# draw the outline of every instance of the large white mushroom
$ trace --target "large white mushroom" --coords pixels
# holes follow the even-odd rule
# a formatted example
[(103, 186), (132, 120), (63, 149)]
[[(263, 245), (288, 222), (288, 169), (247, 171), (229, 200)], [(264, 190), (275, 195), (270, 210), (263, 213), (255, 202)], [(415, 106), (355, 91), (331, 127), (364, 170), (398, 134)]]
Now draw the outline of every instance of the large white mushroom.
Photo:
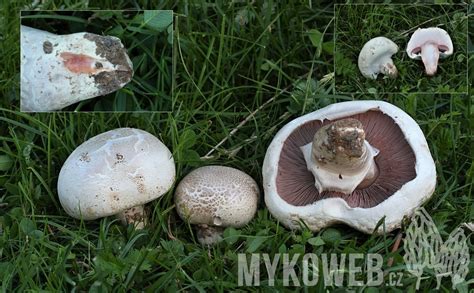
[(241, 227), (249, 223), (256, 213), (259, 194), (259, 189), (257, 184), (253, 178), (241, 171), (234, 168), (222, 166), (205, 166), (194, 170), (184, 177), (178, 185), (175, 192), (175, 201), (177, 211), (181, 218), (186, 221), (197, 226), (197, 237), (199, 242), (204, 245), (211, 245), (218, 242), (222, 239), (222, 234), (225, 227)]
[(165, 194), (173, 185), (175, 178), (175, 166), (172, 154), (169, 150), (158, 138), (143, 130), (130, 128), (118, 128), (95, 136), (83, 143), (74, 150), (67, 159), (61, 169), (58, 180), (58, 193), (61, 204), (67, 213), (71, 216), (78, 219), (91, 220), (116, 214), (124, 223), (132, 223), (138, 228), (143, 228), (146, 222), (146, 214), (143, 205)]
[(417, 29), (412, 35), (407, 45), (406, 52), (411, 59), (421, 59), (424, 63), (426, 74), (430, 76), (436, 74), (438, 63), (439, 58), (445, 58), (453, 53), (454, 49), (453, 44), (449, 35), (445, 30), (435, 27), (430, 27), (432, 28)]
[(37, 112), (58, 110), (77, 102), (113, 92), (121, 88), (131, 80), (133, 73), (133, 66), (120, 39), (110, 36), (103, 36), (90, 33), (78, 33), (66, 35), (58, 35), (21, 25), (21, 110)]
[(385, 37), (376, 37), (365, 43), (359, 54), (358, 61), (358, 66), (360, 71), (365, 78), (376, 79), (379, 73), (381, 73), (390, 77), (393, 78), (397, 77), (398, 71), (391, 58), (395, 54), (398, 52), (398, 46), (391, 40)]
[[(372, 233), (381, 219), (385, 216), (385, 230), (390, 231), (399, 227), (404, 217), (409, 216), (432, 195), (436, 182), (436, 169), (423, 133), (416, 122), (402, 110), (386, 102), (378, 101), (350, 101), (331, 105), (293, 120), (281, 129), (274, 138), (267, 151), (263, 165), (263, 181), (266, 205), (271, 213), (286, 226), (290, 228), (299, 228), (302, 220), (311, 230), (316, 231), (336, 223), (344, 223), (366, 233)], [(382, 226), (375, 232), (382, 232)]]

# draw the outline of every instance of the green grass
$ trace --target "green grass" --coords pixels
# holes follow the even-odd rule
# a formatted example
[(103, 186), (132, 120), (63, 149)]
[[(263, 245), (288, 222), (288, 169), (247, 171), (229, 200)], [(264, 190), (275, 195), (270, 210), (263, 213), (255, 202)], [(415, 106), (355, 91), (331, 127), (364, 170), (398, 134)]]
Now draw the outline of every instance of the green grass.
[[(332, 41), (333, 9), (331, 3), (313, 3), (290, 1), (245, 3), (184, 1), (175, 7), (172, 1), (153, 6), (146, 1), (104, 1), (96, 7), (176, 9), (173, 53), (175, 88), (167, 103), (169, 108), (150, 113), (81, 113), (23, 114), (18, 112), (14, 102), (18, 100), (18, 33), (16, 11), (23, 6), (4, 1), (2, 16), (0, 49), (9, 56), (1, 55), (0, 84), (1, 105), (0, 122), (0, 291), (71, 291), (125, 291), (134, 290), (203, 291), (256, 290), (309, 291), (324, 290), (322, 281), (313, 289), (282, 287), (282, 267), (278, 268), (276, 286), (271, 288), (265, 280), (256, 288), (237, 287), (237, 253), (244, 253), (347, 253), (381, 253), (384, 258), (384, 270), (388, 270), (387, 260), (394, 256), (394, 263), (390, 270), (403, 273), (402, 287), (378, 289), (396, 291), (414, 291), (416, 279), (404, 268), (402, 247), (391, 253), (398, 231), (379, 236), (363, 234), (341, 224), (318, 232), (287, 230), (276, 221), (265, 207), (262, 194), (256, 219), (242, 229), (227, 230), (225, 241), (212, 248), (201, 247), (197, 242), (194, 230), (179, 218), (174, 209), (172, 190), (149, 205), (152, 210), (150, 224), (146, 229), (138, 231), (121, 225), (113, 217), (87, 222), (72, 219), (62, 210), (57, 196), (56, 185), (60, 168), (70, 153), (80, 144), (92, 136), (117, 127), (136, 127), (156, 135), (172, 150), (177, 169), (177, 182), (197, 166), (220, 164), (240, 169), (251, 175), (262, 186), (261, 166), (269, 143), (280, 128), (294, 118), (335, 102), (370, 98), (388, 101), (403, 109), (417, 121), (425, 134), (437, 167), (438, 181), (435, 193), (425, 207), (433, 218), (443, 238), (464, 222), (474, 221), (474, 96), (451, 94), (384, 94), (379, 92), (369, 96), (360, 94), (334, 95), (333, 58), (331, 51), (318, 49), (311, 41), (315, 31), (324, 32), (323, 43)], [(421, 287), (428, 292), (437, 285), (432, 277), (422, 280)], [(444, 277), (441, 290), (449, 291), (452, 283)], [(44, 9), (53, 9), (61, 4), (46, 1)], [(84, 7), (80, 1), (68, 1), (72, 8)], [(469, 279), (474, 277), (474, 263), (471, 259)], [(225, 139), (205, 160), (203, 157)], [(249, 116), (246, 124), (233, 131)]]
[[(431, 5), (427, 4), (399, 5), (390, 4), (386, 5), (335, 5), (336, 22), (335, 35), (335, 49), (336, 92), (341, 93), (350, 93), (354, 92), (367, 93), (406, 93), (410, 92), (467, 93), (467, 5)], [(411, 36), (417, 28), (440, 27), (449, 33), (454, 45), (454, 54), (440, 61), (436, 75), (432, 77), (425, 75), (423, 63), (419, 60), (411, 60), (406, 53), (407, 44)], [(384, 36), (395, 42), (399, 46), (399, 51), (392, 58), (399, 72), (398, 76), (395, 80), (379, 74), (377, 80), (367, 79), (360, 72), (357, 65), (358, 55), (364, 44), (371, 39), (380, 36)]]

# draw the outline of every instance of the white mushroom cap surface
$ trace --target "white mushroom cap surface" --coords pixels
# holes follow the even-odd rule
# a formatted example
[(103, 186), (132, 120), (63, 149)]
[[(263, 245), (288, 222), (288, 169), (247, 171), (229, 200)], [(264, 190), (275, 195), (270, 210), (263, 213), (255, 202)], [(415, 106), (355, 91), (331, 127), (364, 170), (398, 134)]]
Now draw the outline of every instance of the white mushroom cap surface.
[[(327, 226), (338, 223), (344, 223), (366, 233), (372, 233), (380, 219), (385, 218), (385, 230), (390, 231), (399, 227), (404, 216), (409, 216), (431, 196), (436, 184), (436, 169), (425, 138), (419, 126), (410, 116), (400, 109), (386, 102), (378, 101), (351, 101), (331, 105), (293, 120), (283, 127), (276, 135), (268, 148), (263, 165), (263, 182), (266, 204), (272, 215), (288, 228), (298, 229), (302, 220), (312, 231), (317, 231)], [(369, 207), (359, 207), (360, 203), (356, 201), (349, 195), (333, 193), (319, 198), (307, 198), (299, 205), (290, 203), (292, 199), (309, 194), (317, 194), (313, 175), (307, 169), (303, 154), (300, 147), (311, 141), (316, 131), (313, 126), (348, 117), (360, 118), (367, 113), (371, 113), (364, 122), (370, 124), (371, 129), (366, 129), (366, 140), (381, 151), (376, 160), (380, 166), (384, 151), (394, 152), (393, 146), (404, 139), (413, 153), (406, 158), (395, 153), (389, 157), (397, 163), (383, 168), (375, 182), (381, 178), (383, 172), (404, 165), (414, 169), (413, 174), (414, 178), (402, 184), (394, 193), (387, 197), (377, 198), (386, 191), (376, 187), (375, 199)], [(388, 188), (399, 179), (392, 176), (385, 176), (381, 183)], [(309, 180), (305, 186), (296, 185), (296, 180), (283, 177), (289, 174), (299, 180)], [(284, 189), (298, 190), (298, 194), (283, 195)], [(286, 166), (282, 169), (280, 165), (282, 160), (291, 161), (293, 167)], [(282, 153), (282, 149), (289, 147), (298, 151), (292, 153)], [(357, 194), (366, 195), (367, 186), (362, 186)], [(390, 138), (394, 135), (393, 126), (402, 138)], [(295, 145), (295, 139), (308, 141)], [(380, 227), (376, 232), (382, 232), (384, 227)], [(384, 122), (378, 122), (379, 117), (383, 118)], [(380, 145), (385, 142), (391, 142), (387, 145)], [(405, 174), (397, 174), (401, 178)], [(382, 128), (377, 130), (377, 124)]]
[(433, 75), (436, 71), (439, 57), (444, 58), (452, 54), (454, 50), (454, 47), (451, 39), (448, 33), (443, 29), (435, 27), (430, 27), (432, 28), (417, 29), (412, 35), (407, 45), (406, 51), (409, 57), (413, 59), (422, 59), (425, 66), (426, 72), (429, 75)]
[(98, 135), (91, 138), (76, 148), (67, 159), (61, 169), (58, 180), (58, 191), (60, 202), (67, 213), (73, 217), (86, 220), (91, 220), (119, 213), (123, 211), (149, 202), (161, 196), (169, 190), (173, 184), (175, 177), (175, 165), (171, 152), (160, 140), (146, 131), (130, 128), (118, 128)]
[(78, 33), (66, 35), (58, 35), (21, 25), (21, 110), (38, 112), (58, 110), (77, 102), (110, 93), (123, 87), (131, 80), (133, 73), (133, 65), (120, 39), (110, 36), (103, 36), (90, 33)]
[(175, 200), (177, 211), (181, 218), (189, 223), (194, 224), (224, 227), (241, 227), (245, 225), (253, 218), (256, 213), (259, 193), (259, 189), (257, 184), (254, 179), (245, 173), (234, 168), (222, 166), (204, 166), (194, 170), (184, 177), (178, 185), (175, 192)]
[(372, 79), (376, 79), (378, 74), (381, 73), (393, 77), (397, 76), (398, 72), (391, 58), (391, 56), (398, 52), (398, 46), (391, 40), (385, 37), (376, 37), (365, 43), (359, 54), (358, 61), (358, 67), (363, 76)]

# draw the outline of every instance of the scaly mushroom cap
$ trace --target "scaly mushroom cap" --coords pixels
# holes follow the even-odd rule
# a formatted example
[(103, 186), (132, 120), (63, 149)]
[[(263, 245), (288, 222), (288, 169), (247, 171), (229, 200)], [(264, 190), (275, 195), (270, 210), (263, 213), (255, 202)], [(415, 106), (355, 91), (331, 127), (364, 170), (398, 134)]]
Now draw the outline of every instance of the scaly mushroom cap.
[(223, 227), (241, 227), (247, 224), (254, 216), (256, 212), (259, 192), (258, 186), (253, 178), (241, 171), (233, 168), (222, 166), (205, 166), (194, 170), (182, 179), (175, 191), (175, 199), (177, 211), (181, 218), (193, 224), (205, 225)]
[(61, 169), (58, 180), (58, 191), (60, 202), (67, 213), (73, 217), (86, 220), (91, 220), (119, 213), (130, 208), (144, 204), (161, 196), (171, 188), (175, 178), (175, 165), (171, 152), (160, 140), (146, 131), (130, 128), (118, 128), (98, 135), (91, 138), (76, 148), (67, 159)]
[[(386, 231), (391, 231), (399, 226), (404, 216), (412, 215), (413, 211), (429, 198), (433, 192), (436, 182), (436, 170), (427, 143), (421, 130), (415, 121), (400, 109), (388, 103), (379, 101), (354, 101), (334, 104), (296, 119), (292, 121), (279, 131), (268, 148), (263, 165), (263, 174), (265, 201), (270, 212), (288, 228), (300, 228), (299, 220), (305, 222), (309, 228), (315, 231), (335, 223), (344, 223), (366, 233), (372, 233), (378, 221), (385, 216)], [(312, 142), (316, 132), (324, 125), (344, 118), (352, 118), (360, 121), (365, 131), (365, 139), (380, 152), (374, 158), (377, 168), (377, 173), (374, 179), (361, 182), (354, 191), (349, 194), (333, 191), (318, 192), (313, 174), (308, 170), (302, 147)], [(343, 180), (335, 174), (334, 180)]]
[(452, 54), (454, 50), (453, 44), (449, 35), (445, 30), (435, 27), (422, 29), (418, 28), (412, 35), (407, 45), (406, 52), (411, 59), (422, 59), (425, 66), (426, 72), (429, 75), (436, 74), (439, 57), (444, 58)]
[(385, 37), (376, 37), (365, 43), (358, 57), (358, 66), (363, 76), (372, 79), (376, 79), (378, 74), (381, 73), (393, 77), (397, 77), (398, 72), (391, 58), (391, 56), (398, 52), (398, 46), (391, 40)]
[(133, 66), (120, 39), (110, 36), (103, 36), (90, 33), (78, 33), (66, 35), (57, 35), (25, 26), (21, 26), (21, 111), (49, 111), (58, 110), (77, 102), (113, 92), (121, 88), (130, 81), (133, 75)]

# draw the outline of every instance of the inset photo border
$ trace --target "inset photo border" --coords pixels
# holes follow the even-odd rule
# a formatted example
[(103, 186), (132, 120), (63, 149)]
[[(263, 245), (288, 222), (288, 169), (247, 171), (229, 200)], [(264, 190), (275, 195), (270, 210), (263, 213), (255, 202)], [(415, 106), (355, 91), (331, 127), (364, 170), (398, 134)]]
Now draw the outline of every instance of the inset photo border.
[[(467, 19), (468, 5), (459, 4), (335, 4), (335, 92), (339, 94), (360, 93), (380, 94), (389, 93), (468, 93), (468, 62), (467, 45), (468, 23)], [(412, 36), (417, 30), (435, 27), (446, 31), (449, 35), (454, 48), (452, 54), (444, 58), (440, 58), (435, 75), (427, 75), (421, 56), (421, 52), (415, 52), (418, 59), (411, 59), (407, 53), (407, 46)], [(369, 65), (372, 75), (365, 73), (365, 77), (359, 68), (359, 56), (364, 45), (370, 40), (377, 37), (385, 37), (394, 43), (384, 62), (386, 75), (376, 72), (383, 71), (383, 65)], [(372, 45), (368, 45), (369, 55), (378, 54)], [(439, 46), (439, 52), (442, 56), (447, 48)]]
[(152, 111), (170, 111), (172, 107), (173, 65), (173, 10), (143, 10), (139, 11), (117, 10), (81, 10), (79, 11), (21, 11), (21, 79), (21, 110), (28, 112), (71, 111), (108, 111), (119, 112)]

